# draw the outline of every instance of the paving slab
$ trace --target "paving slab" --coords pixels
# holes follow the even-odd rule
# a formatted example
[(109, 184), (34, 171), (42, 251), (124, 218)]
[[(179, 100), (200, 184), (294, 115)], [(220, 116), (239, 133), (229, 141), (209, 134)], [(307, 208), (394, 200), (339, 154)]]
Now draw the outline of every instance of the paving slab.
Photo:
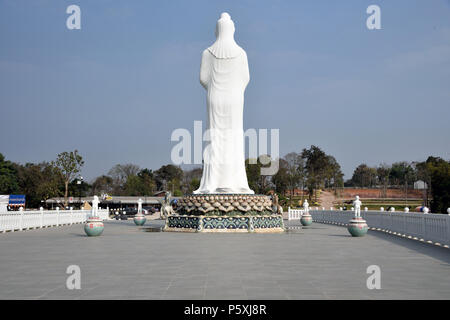
[[(352, 238), (344, 227), (315, 223), (309, 228), (301, 229), (297, 222), (290, 222), (289, 226), (294, 228), (283, 234), (219, 234), (150, 232), (150, 228), (160, 228), (165, 223), (161, 220), (150, 220), (142, 227), (136, 227), (132, 221), (106, 221), (103, 236), (93, 238), (85, 236), (82, 225), (67, 226), (0, 234), (0, 299), (450, 299), (450, 249), (444, 248), (371, 230), (364, 238)], [(67, 290), (66, 281), (69, 276), (66, 272), (68, 265), (78, 265), (81, 271), (81, 289)], [(381, 289), (368, 289), (366, 284), (368, 276), (367, 267), (371, 265), (378, 265), (381, 271)]]

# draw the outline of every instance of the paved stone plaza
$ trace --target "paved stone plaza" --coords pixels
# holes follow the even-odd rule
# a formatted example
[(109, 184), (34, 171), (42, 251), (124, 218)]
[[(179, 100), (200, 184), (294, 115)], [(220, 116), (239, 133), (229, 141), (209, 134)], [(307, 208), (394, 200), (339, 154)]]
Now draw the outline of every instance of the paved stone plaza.
[[(211, 234), (147, 232), (148, 228), (163, 226), (162, 220), (147, 221), (145, 227), (136, 227), (132, 221), (105, 221), (105, 231), (101, 237), (90, 238), (85, 235), (82, 225), (0, 234), (0, 299), (450, 299), (450, 249), (443, 248), (372, 231), (365, 238), (352, 238), (343, 227), (315, 223), (308, 229), (295, 229), (284, 234)], [(68, 290), (66, 286), (66, 270), (69, 265), (79, 265), (81, 269), (81, 290)], [(370, 290), (366, 288), (367, 266), (376, 264), (381, 268), (381, 290)]]

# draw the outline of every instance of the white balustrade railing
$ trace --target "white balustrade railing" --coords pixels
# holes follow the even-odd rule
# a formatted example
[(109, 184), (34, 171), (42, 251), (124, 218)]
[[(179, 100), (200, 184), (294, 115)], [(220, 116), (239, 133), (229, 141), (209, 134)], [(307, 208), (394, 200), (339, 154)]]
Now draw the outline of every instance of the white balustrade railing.
[[(12, 231), (16, 231), (56, 226), (69, 225), (79, 223), (84, 223), (91, 214), (91, 210), (45, 210), (26, 211), (9, 211), (0, 213), (0, 232)], [(109, 209), (98, 209), (98, 216), (104, 220), (109, 218)]]
[[(374, 230), (383, 231), (403, 236), (407, 238), (431, 242), (449, 246), (450, 244), (450, 215), (440, 214), (433, 214), (380, 211), (361, 211), (362, 218), (365, 219), (370, 229)], [(350, 211), (338, 211), (325, 210), (321, 211), (309, 211), (315, 222), (328, 223), (347, 225), (350, 219), (354, 216), (354, 212)]]
[(289, 206), (288, 211), (288, 220), (300, 220), (304, 212), (304, 210), (302, 209), (291, 209)]

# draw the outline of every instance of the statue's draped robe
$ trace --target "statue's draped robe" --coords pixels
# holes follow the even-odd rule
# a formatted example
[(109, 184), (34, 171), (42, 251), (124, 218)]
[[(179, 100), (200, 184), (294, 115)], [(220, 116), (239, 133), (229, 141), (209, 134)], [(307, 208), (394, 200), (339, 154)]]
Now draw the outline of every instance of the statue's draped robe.
[[(194, 192), (198, 194), (209, 193), (228, 193), (253, 194), (254, 192), (249, 188), (245, 169), (243, 121), (244, 92), (249, 80), (249, 73), (247, 56), (244, 50), (236, 45), (230, 50), (221, 50), (220, 45), (211, 47), (203, 51), (200, 74), (200, 82), (207, 91), (207, 129), (206, 136), (208, 140), (203, 159), (203, 173), (199, 189)], [(213, 54), (225, 56), (227, 58), (219, 58)]]

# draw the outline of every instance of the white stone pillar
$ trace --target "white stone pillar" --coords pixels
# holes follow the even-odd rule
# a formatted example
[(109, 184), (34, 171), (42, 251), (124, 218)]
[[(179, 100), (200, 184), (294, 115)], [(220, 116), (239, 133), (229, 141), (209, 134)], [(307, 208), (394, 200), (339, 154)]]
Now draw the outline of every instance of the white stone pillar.
[(40, 207), (40, 228), (43, 228), (44, 222), (44, 212), (43, 207)]

